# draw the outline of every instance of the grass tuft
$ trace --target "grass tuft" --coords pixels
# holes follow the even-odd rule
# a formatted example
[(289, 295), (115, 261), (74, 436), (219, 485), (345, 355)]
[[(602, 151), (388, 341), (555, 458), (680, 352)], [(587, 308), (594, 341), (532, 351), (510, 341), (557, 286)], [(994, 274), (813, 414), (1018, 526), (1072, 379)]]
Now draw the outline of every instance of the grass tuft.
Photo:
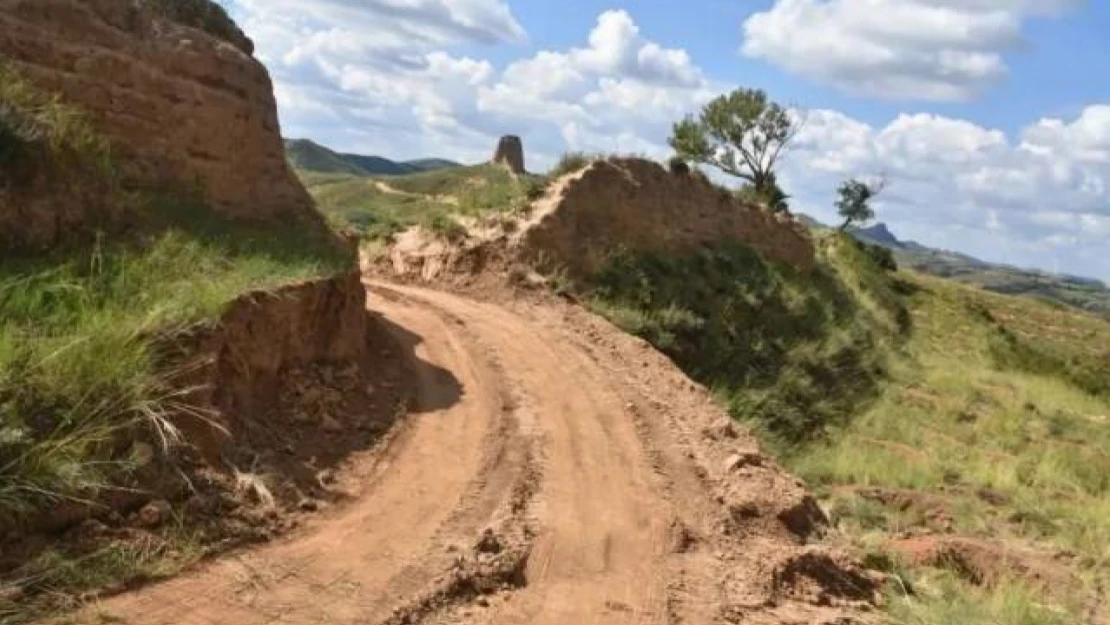
[[(228, 302), (245, 292), (330, 274), (350, 264), (344, 251), (296, 232), (202, 218), (202, 206), (174, 207), (165, 198), (148, 209), (158, 215), (159, 227), (137, 241), (98, 242), (88, 248), (6, 262), (0, 268), (0, 506), (17, 521), (66, 499), (92, 499), (129, 465), (120, 438), (145, 438), (161, 446), (171, 445), (175, 436), (171, 415), (188, 408), (180, 403), (183, 392), (168, 373), (158, 367), (157, 338), (189, 324), (217, 317)], [(188, 213), (189, 219), (167, 226), (174, 213)]]
[(602, 157), (598, 155), (591, 155), (584, 152), (567, 152), (562, 155), (559, 160), (547, 175), (548, 178), (553, 180), (567, 174), (573, 173), (583, 169)]

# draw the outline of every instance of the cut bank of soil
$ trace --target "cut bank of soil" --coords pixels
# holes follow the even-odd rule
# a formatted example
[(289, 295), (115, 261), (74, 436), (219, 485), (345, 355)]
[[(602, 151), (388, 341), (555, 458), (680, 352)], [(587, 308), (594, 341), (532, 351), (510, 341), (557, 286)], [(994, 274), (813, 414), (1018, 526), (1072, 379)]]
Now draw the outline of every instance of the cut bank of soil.
[(875, 581), (846, 567), (839, 555), (803, 545), (805, 537), (820, 530), (822, 515), (799, 484), (759, 452), (756, 442), (713, 405), (706, 391), (689, 380), (663, 356), (591, 314), (569, 304), (513, 301), (501, 306), (425, 289), (380, 284), (373, 286), (371, 303), (397, 341), (410, 345), (418, 385), (414, 407), (385, 450), (352, 463), (340, 479), (356, 486), (352, 501), (328, 511), (287, 539), (215, 562), (174, 580), (104, 601), (76, 617), (81, 622), (111, 621), (136, 624), (391, 623), (842, 623), (864, 620), (875, 591)]

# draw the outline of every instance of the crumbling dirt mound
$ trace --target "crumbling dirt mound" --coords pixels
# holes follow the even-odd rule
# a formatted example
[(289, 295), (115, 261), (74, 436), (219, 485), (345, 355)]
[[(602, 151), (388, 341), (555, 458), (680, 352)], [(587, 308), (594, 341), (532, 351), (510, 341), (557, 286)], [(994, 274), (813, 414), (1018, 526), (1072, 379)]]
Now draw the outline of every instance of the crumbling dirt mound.
[(847, 558), (804, 543), (821, 531), (823, 519), (800, 483), (760, 451), (751, 434), (729, 422), (707, 393), (651, 347), (572, 304), (545, 299), (483, 303), (437, 291), (382, 284), (374, 286), (371, 304), (392, 338), (413, 348), (400, 350), (416, 380), (414, 407), (387, 446), (356, 458), (338, 478), (350, 484), (350, 500), (318, 514), (295, 537), (215, 562), (172, 581), (102, 601), (79, 615), (78, 622), (111, 619), (132, 623), (379, 623), (739, 623), (844, 623), (865, 621), (875, 584)]
[[(207, 202), (221, 214), (239, 219), (298, 219), (322, 229), (324, 222), (286, 163), (271, 80), (263, 65), (250, 55), (251, 44), (232, 23), (200, 19), (211, 0), (140, 2), (129, 0), (0, 0), (0, 59), (41, 91), (59, 94), (63, 102), (84, 112), (93, 129), (111, 142), (113, 160), (128, 187), (141, 186), (199, 188)], [(75, 189), (57, 190), (57, 180), (32, 187), (33, 193), (0, 194), (0, 222), (4, 236), (30, 246), (49, 246), (91, 224), (90, 208), (122, 200), (89, 197), (99, 180), (64, 182)], [(189, 4), (198, 17), (188, 21)]]
[(913, 565), (938, 567), (950, 570), (972, 584), (990, 586), (1002, 581), (1017, 578), (1047, 588), (1058, 586), (1069, 587), (1079, 582), (1074, 575), (1075, 567), (1070, 565), (1068, 556), (1064, 554), (1054, 554), (996, 540), (957, 536), (925, 536), (916, 538), (891, 541), (887, 543), (887, 548)]
[[(191, 406), (175, 416), (173, 426), (181, 437), (164, 442), (147, 431), (120, 433), (120, 446), (136, 466), (94, 501), (61, 502), (53, 511), (20, 526), (0, 527), (0, 594), (0, 615), (48, 606), (53, 582), (69, 565), (50, 565), (51, 554), (60, 554), (65, 562), (96, 562), (109, 556), (150, 560), (152, 566), (132, 570), (120, 563), (78, 564), (105, 578), (103, 587), (88, 588), (90, 596), (116, 593), (149, 580), (145, 569), (170, 571), (199, 557), (198, 551), (216, 553), (247, 543), (268, 541), (298, 526), (307, 517), (348, 501), (361, 487), (352, 471), (387, 440), (395, 422), (408, 411), (415, 372), (405, 365), (418, 340), (366, 311), (366, 292), (356, 273), (247, 295), (232, 303), (219, 322), (166, 337), (162, 351), (168, 368), (185, 368), (180, 385), (197, 389), (181, 404)], [(111, 566), (111, 575), (95, 570)]]
[(534, 282), (533, 268), (574, 279), (587, 276), (601, 268), (614, 253), (626, 250), (680, 252), (719, 242), (735, 242), (748, 245), (770, 260), (782, 262), (804, 271), (813, 267), (815, 248), (806, 228), (786, 213), (777, 215), (738, 200), (735, 195), (711, 184), (702, 176), (669, 172), (654, 161), (633, 158), (601, 160), (552, 182), (545, 193), (524, 214), (503, 214), (476, 220), (460, 220), (462, 227), (450, 239), (418, 227), (400, 235), (385, 254), (365, 263), (367, 269), (393, 278), (469, 286), (495, 281)]
[(732, 241), (750, 246), (767, 259), (783, 262), (803, 270), (811, 268), (814, 261), (814, 248), (806, 228), (787, 214), (776, 215), (758, 207), (742, 203), (733, 194), (711, 184), (701, 176), (669, 172), (657, 163), (643, 159), (605, 159), (593, 163), (561, 189), (557, 202), (548, 201), (540, 206), (530, 225), (521, 234), (524, 252), (537, 262), (548, 258), (558, 263), (573, 276), (588, 275), (601, 268), (612, 253), (621, 248), (649, 251), (680, 252), (717, 242)]

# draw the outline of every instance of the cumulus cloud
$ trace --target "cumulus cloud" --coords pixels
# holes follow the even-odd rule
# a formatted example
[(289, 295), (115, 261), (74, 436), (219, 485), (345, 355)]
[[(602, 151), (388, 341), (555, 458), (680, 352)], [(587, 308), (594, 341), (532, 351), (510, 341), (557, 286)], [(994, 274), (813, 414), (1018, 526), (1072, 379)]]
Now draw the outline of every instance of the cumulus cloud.
[[(499, 134), (523, 135), (530, 168), (541, 171), (567, 150), (638, 153), (661, 159), (670, 154), (665, 142), (673, 122), (733, 86), (709, 78), (685, 50), (650, 39), (626, 11), (604, 11), (576, 46), (536, 51), (501, 66), (481, 57), (481, 43), (495, 40), (512, 46), (526, 36), (502, 0), (298, 0), (296, 6), (281, 0), (236, 0), (235, 9), (273, 74), (286, 135), (307, 136), (339, 149), (403, 158), (438, 156), (473, 162), (487, 159)], [(1073, 119), (1037, 119), (1013, 135), (968, 121), (924, 113), (905, 113), (875, 125), (834, 110), (812, 110), (784, 164), (782, 179), (795, 207), (831, 222), (834, 188), (843, 178), (885, 174), (891, 183), (879, 204), (880, 214), (902, 236), (999, 260), (1064, 269), (1110, 279), (1110, 259), (1103, 250), (1110, 230), (1110, 105), (1091, 105)], [(907, 33), (873, 18), (864, 19), (874, 41), (890, 46), (903, 35), (925, 48), (986, 51), (960, 43), (968, 31), (995, 47), (1018, 36), (1017, 16), (1052, 12), (1070, 4), (1048, 0), (824, 0), (780, 0), (769, 13), (791, 6), (806, 8), (865, 3), (864, 14), (891, 4), (915, 5), (970, 21), (931, 40), (926, 27)]]
[[(715, 90), (685, 50), (647, 39), (627, 11), (603, 11), (578, 46), (560, 50), (541, 50), (498, 69), (487, 60), (451, 53), (464, 44), (470, 52), (483, 42), (517, 43), (526, 35), (502, 0), (298, 0), (296, 9), (290, 0), (237, 0), (232, 7), (248, 32), (258, 40), (259, 55), (274, 75), (284, 129), (291, 135), (312, 134), (346, 149), (379, 152), (400, 157), (452, 153), (456, 158), (478, 159), (491, 149), (498, 134), (525, 134), (532, 165), (542, 167), (552, 163), (564, 149), (633, 151), (659, 156), (666, 152), (663, 138), (673, 120), (710, 97)], [(322, 116), (331, 120), (322, 133), (315, 130)], [(339, 124), (352, 132), (336, 131)]]
[(1044, 119), (1033, 123), (1015, 137), (974, 123), (927, 114), (903, 114), (881, 127), (874, 127), (832, 110), (812, 110), (785, 167), (784, 179), (802, 207), (829, 221), (834, 219), (830, 195), (837, 181), (845, 177), (883, 175), (892, 183), (880, 204), (880, 217), (897, 225), (903, 233), (932, 245), (943, 246), (1014, 263), (1053, 266), (1110, 278), (1110, 259), (1103, 254), (1106, 233), (1110, 232), (1110, 205), (1105, 192), (1110, 181), (1110, 133), (1105, 131), (1110, 109), (1097, 104), (1086, 109), (1074, 120)]
[(743, 24), (744, 41), (741, 50), (746, 56), (762, 59), (795, 73), (860, 95), (942, 101), (964, 100), (981, 92), (1008, 75), (1003, 54), (1021, 44), (1021, 26), (1030, 17), (1054, 14), (1081, 4), (1081, 0), (777, 0), (772, 7), (749, 17)]

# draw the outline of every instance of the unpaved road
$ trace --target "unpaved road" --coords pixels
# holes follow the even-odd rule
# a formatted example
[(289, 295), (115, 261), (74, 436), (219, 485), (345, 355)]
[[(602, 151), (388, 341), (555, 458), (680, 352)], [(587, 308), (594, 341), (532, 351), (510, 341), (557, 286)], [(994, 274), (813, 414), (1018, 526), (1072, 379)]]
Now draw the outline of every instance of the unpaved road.
[[(574, 306), (517, 302), (501, 306), (420, 288), (375, 284), (371, 291), (372, 309), (399, 341), (415, 342), (413, 363), (417, 384), (415, 405), (386, 449), (351, 459), (345, 472), (360, 485), (354, 500), (279, 542), (220, 560), (177, 579), (104, 601), (77, 617), (84, 622), (112, 621), (148, 625), (454, 623), (522, 624), (821, 623), (855, 612), (845, 607), (816, 606), (859, 598), (842, 583), (862, 583), (819, 552), (799, 546), (813, 512), (798, 484), (759, 454), (750, 436), (730, 429), (703, 389), (692, 384), (661, 355)], [(519, 564), (510, 577), (481, 580), (482, 571), (507, 562)], [(495, 539), (493, 548), (474, 549), (487, 529)]]

